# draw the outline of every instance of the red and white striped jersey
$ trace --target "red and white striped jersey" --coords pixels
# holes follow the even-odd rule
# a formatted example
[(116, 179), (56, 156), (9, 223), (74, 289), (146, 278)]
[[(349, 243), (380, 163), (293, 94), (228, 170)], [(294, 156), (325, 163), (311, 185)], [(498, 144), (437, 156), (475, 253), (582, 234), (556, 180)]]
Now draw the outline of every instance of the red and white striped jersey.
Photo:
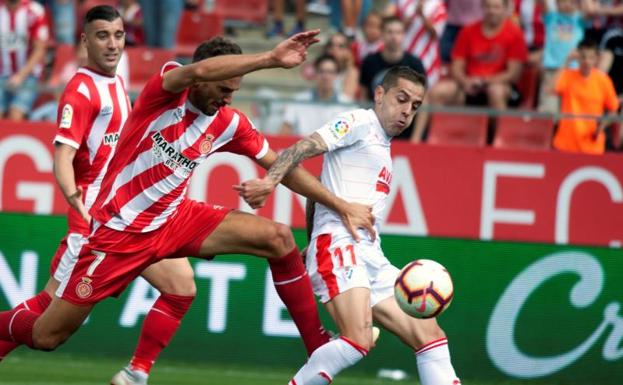
[(98, 221), (115, 230), (133, 232), (148, 232), (157, 229), (168, 221), (175, 213), (178, 206), (184, 199), (189, 179), (196, 167), (214, 152), (231, 152), (258, 159), (264, 157), (268, 150), (268, 143), (262, 134), (258, 132), (246, 116), (232, 108), (222, 107), (212, 116), (205, 115), (188, 100), (189, 88), (179, 93), (167, 92), (162, 86), (164, 73), (180, 65), (171, 61), (163, 66), (161, 72), (150, 79), (139, 96), (118, 143), (119, 150), (112, 159), (100, 193), (90, 214)]
[[(48, 41), (49, 37), (49, 27), (46, 20), (44, 8), (38, 2), (27, 0), (22, 0), (14, 11), (10, 11), (5, 2), (0, 2), (0, 76), (10, 76), (18, 72), (20, 68), (24, 67), (32, 50), (34, 40)], [(32, 74), (36, 76), (40, 76), (42, 69), (42, 64), (38, 63), (34, 68)]]
[[(90, 69), (84, 67), (79, 69), (66, 86), (59, 103), (57, 133), (53, 141), (71, 146), (77, 150), (73, 163), (76, 185), (83, 188), (83, 199), (87, 209), (93, 205), (98, 193), (109, 162), (112, 157), (121, 130), (130, 113), (131, 105), (122, 78), (118, 75), (113, 77), (96, 73)], [(68, 220), (71, 229), (75, 221), (84, 222), (74, 210), (70, 210)]]
[(419, 2), (424, 0), (395, 0), (397, 12), (397, 16), (406, 23), (407, 27), (404, 42), (404, 49), (421, 60), (427, 72), (427, 78), (429, 86), (433, 85), (438, 81), (441, 74), (441, 61), (439, 41), (447, 20), (447, 12), (445, 4), (443, 0), (427, 0), (423, 2), (423, 13), (426, 18), (432, 22), (437, 36), (433, 37), (425, 28), (423, 20), (415, 13)]

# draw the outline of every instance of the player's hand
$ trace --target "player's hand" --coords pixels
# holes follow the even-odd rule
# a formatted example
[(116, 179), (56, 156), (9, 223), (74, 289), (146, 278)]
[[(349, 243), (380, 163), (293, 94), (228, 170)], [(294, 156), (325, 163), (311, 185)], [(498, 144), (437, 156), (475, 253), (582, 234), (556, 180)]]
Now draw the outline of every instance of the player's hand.
[(369, 234), (371, 241), (376, 240), (376, 232), (374, 228), (375, 219), (372, 213), (372, 208), (369, 206), (356, 203), (347, 203), (340, 213), (341, 219), (347, 229), (355, 241), (359, 243), (360, 239), (357, 230), (361, 228), (365, 229)]
[(25, 80), (23, 76), (18, 73), (13, 75), (8, 79), (7, 84), (7, 88), (10, 89), (15, 90), (19, 88)]
[(82, 187), (78, 186), (76, 192), (66, 198), (68, 203), (75, 209), (86, 222), (89, 225), (91, 221), (91, 217), (89, 214), (87, 209), (82, 200), (83, 191)]
[(290, 68), (294, 67), (302, 63), (306, 59), (308, 47), (320, 41), (317, 37), (321, 30), (317, 29), (299, 33), (285, 40), (272, 49), (271, 53), (271, 57), (277, 67)]
[(238, 185), (234, 185), (233, 187), (239, 194), (251, 207), (255, 209), (263, 207), (268, 196), (274, 191), (275, 186), (267, 177), (262, 179), (257, 179), (246, 181)]

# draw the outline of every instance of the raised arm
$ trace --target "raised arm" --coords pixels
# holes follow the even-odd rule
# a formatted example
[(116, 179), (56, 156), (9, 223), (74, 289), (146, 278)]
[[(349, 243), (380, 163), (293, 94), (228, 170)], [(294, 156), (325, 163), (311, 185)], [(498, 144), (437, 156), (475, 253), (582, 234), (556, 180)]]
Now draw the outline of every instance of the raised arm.
[(297, 66), (306, 59), (307, 49), (310, 45), (318, 42), (317, 36), (321, 30), (313, 30), (297, 34), (283, 41), (270, 51), (255, 54), (237, 55), (223, 55), (206, 59), (168, 71), (163, 78), (163, 89), (172, 92), (180, 92), (194, 84), (199, 82), (223, 80), (243, 75), (247, 73), (266, 68), (273, 68), (277, 67), (288, 68)]

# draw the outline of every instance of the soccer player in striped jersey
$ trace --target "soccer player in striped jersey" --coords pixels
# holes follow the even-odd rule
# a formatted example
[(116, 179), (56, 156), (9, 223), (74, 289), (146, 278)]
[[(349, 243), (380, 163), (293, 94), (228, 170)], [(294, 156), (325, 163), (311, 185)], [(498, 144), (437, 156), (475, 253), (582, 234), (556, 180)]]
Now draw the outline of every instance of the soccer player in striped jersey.
[[(418, 320), (407, 315), (399, 308), (394, 296), (394, 284), (400, 271), (383, 254), (379, 239), (366, 239), (365, 234), (360, 234), (362, 240), (357, 242), (331, 211), (323, 204), (316, 203), (311, 238), (306, 255), (306, 264), (315, 291), (334, 319), (340, 331), (340, 338), (335, 339), (317, 349), (288, 385), (328, 385), (340, 371), (360, 361), (374, 344), (372, 325), (373, 319), (398, 337), (415, 352), (420, 381), (424, 385), (460, 385), (452, 365), (445, 335), (434, 319)], [(261, 206), (271, 191), (301, 161), (325, 153), (321, 179), (331, 192), (344, 199), (371, 205), (377, 224), (382, 223), (387, 211), (386, 200), (390, 192), (392, 175), (391, 140), (410, 125), (425, 95), (426, 81), (423, 75), (406, 66), (391, 67), (375, 91), (375, 104), (373, 109), (359, 109), (341, 114), (309, 136), (282, 152), (264, 178), (243, 183), (242, 197), (253, 207)]]
[[(172, 62), (165, 65), (144, 87), (117, 143), (119, 149), (110, 161), (97, 198), (90, 212), (93, 217), (90, 236), (79, 252), (79, 258), (64, 277), (51, 304), (42, 315), (23, 309), (0, 313), (0, 340), (18, 342), (39, 350), (53, 350), (79, 328), (97, 302), (109, 296), (116, 296), (148, 266), (168, 258), (177, 258), (187, 264), (184, 256), (210, 258), (218, 254), (245, 253), (267, 258), (277, 290), (299, 330), (309, 354), (329, 339), (319, 320), (310, 282), (289, 229), (285, 226), (260, 217), (190, 200), (185, 197), (188, 180), (196, 166), (216, 151), (228, 151), (251, 157), (267, 169), (277, 157), (264, 138), (243, 114), (227, 106), (240, 85), (242, 74), (265, 68), (291, 68), (303, 62), (308, 47), (317, 42), (318, 31), (309, 31), (289, 38), (270, 51), (251, 55), (242, 55), (238, 46), (222, 38), (216, 38), (199, 46), (195, 53), (193, 63), (185, 66)], [(357, 227), (372, 229), (372, 217), (368, 206), (348, 203), (328, 192), (315, 178), (301, 169), (296, 169), (285, 182), (292, 189), (337, 211), (355, 236)], [(167, 309), (174, 313), (179, 309)]]
[[(88, 235), (90, 218), (88, 211), (95, 200), (121, 130), (131, 110), (131, 106), (122, 78), (116, 74), (117, 66), (123, 50), (125, 33), (122, 20), (116, 10), (109, 6), (92, 7), (86, 15), (84, 31), (81, 37), (88, 53), (87, 65), (79, 69), (66, 86), (60, 100), (56, 135), (54, 139), (54, 173), (60, 189), (70, 206), (67, 216), (68, 230), (51, 262), (50, 278), (42, 292), (16, 306), (41, 314), (47, 307), (62, 278), (75, 262), (78, 251)], [(0, 360), (16, 347), (16, 343), (0, 341)]]

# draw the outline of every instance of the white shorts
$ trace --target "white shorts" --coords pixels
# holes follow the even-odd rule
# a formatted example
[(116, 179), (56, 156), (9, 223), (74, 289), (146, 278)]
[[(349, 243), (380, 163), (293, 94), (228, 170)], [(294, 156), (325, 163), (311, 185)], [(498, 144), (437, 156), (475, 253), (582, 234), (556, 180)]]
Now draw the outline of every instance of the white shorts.
[(373, 243), (365, 240), (355, 243), (350, 235), (320, 234), (310, 242), (307, 253), (306, 265), (315, 293), (324, 304), (329, 301), (337, 295), (355, 287), (362, 287), (370, 289), (370, 306), (372, 307), (394, 294), (394, 283), (399, 274), (399, 269), (392, 265), (384, 255), (379, 242)]

